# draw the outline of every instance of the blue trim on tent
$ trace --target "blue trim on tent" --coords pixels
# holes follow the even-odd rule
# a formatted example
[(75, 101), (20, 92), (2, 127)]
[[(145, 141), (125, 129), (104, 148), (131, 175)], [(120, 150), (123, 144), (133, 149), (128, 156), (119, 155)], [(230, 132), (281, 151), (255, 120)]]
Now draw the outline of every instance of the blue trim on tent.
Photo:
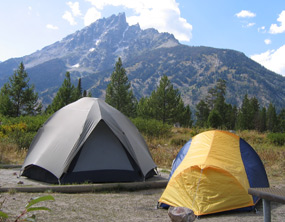
[[(251, 188), (260, 187), (269, 187), (269, 184), (266, 172), (263, 164), (258, 155), (255, 151), (247, 142), (240, 138), (240, 151), (242, 159), (250, 186)], [(257, 202), (259, 198), (255, 196), (253, 196), (254, 203), (256, 203)]]
[(191, 145), (192, 139), (190, 139), (180, 150), (176, 157), (174, 161), (173, 161), (171, 173), (170, 172), (169, 181), (170, 179), (177, 168), (183, 160), (186, 155), (188, 152), (189, 148)]
[[(175, 171), (180, 164), (181, 163), (188, 152), (189, 148), (191, 145), (192, 139), (190, 139), (180, 150), (172, 164), (172, 169), (170, 174), (169, 177), (168, 181), (169, 181)], [(167, 209), (170, 207), (168, 204), (160, 203), (159, 206), (160, 207)]]

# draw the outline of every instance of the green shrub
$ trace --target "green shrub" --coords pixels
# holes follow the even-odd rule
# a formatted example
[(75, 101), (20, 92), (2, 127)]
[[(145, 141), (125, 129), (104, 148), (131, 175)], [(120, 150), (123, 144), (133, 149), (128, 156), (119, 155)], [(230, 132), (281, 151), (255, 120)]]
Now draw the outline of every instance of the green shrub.
[(176, 146), (180, 146), (181, 147), (187, 143), (187, 140), (186, 140), (182, 138), (173, 138), (172, 140), (171, 138), (170, 144)]
[(162, 121), (160, 121), (152, 119), (144, 119), (139, 117), (131, 120), (141, 133), (149, 137), (155, 137), (157, 138), (169, 136), (171, 133), (171, 128), (173, 127), (167, 124), (163, 124)]
[(11, 142), (17, 144), (17, 145), (19, 149), (28, 149), (33, 139), (36, 134), (36, 132), (14, 132), (10, 135), (9, 139), (10, 137)]
[(281, 146), (285, 144), (285, 133), (269, 133), (267, 136), (267, 137), (271, 143), (275, 144), (276, 145)]
[(19, 149), (28, 148), (29, 148), (30, 145), (34, 137), (39, 129), (49, 117), (49, 115), (39, 115), (37, 116), (24, 116), (13, 118), (11, 118), (0, 116), (0, 123), (1, 121), (0, 130), (0, 140), (3, 141), (10, 143), (13, 143), (17, 145)]
[(13, 117), (7, 118), (3, 118), (2, 120), (2, 124), (7, 125), (14, 125), (22, 123), (26, 124), (27, 130), (27, 131), (32, 132), (37, 132), (39, 129), (50, 116), (45, 114), (46, 115), (28, 116), (23, 116), (17, 117), (11, 118)]
[(196, 128), (192, 128), (190, 131), (190, 136), (191, 138), (202, 132), (209, 130), (210, 129)]

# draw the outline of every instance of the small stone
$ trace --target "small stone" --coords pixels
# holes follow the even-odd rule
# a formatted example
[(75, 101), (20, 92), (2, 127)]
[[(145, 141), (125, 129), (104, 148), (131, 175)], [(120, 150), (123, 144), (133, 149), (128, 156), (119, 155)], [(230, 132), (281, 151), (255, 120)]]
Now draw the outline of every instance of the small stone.
[(168, 211), (168, 214), (172, 222), (193, 222), (195, 219), (196, 218), (194, 213), (191, 209), (184, 207), (173, 207), (171, 206)]
[(24, 184), (24, 182), (23, 181), (19, 181), (18, 184)]

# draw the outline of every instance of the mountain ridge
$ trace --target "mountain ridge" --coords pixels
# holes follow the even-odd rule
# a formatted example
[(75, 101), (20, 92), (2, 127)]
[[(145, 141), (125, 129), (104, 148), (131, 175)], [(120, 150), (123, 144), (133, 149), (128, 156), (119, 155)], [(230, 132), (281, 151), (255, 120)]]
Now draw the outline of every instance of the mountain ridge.
[(189, 46), (181, 44), (170, 33), (160, 33), (152, 28), (143, 30), (137, 25), (128, 26), (124, 12), (107, 18), (100, 19), (88, 26), (48, 46), (29, 55), (19, 58), (13, 58), (0, 63), (0, 88), (6, 82), (21, 61), (23, 62), (29, 75), (31, 81), (45, 104), (49, 104), (65, 76), (65, 72), (69, 71), (75, 84), (78, 78), (82, 78), (82, 87), (92, 92), (95, 97), (104, 98), (105, 90), (117, 58), (121, 57), (136, 97), (149, 96), (156, 88), (162, 75), (167, 75), (173, 84), (181, 93), (184, 102), (194, 108), (197, 103), (206, 96), (208, 89), (214, 86), (217, 79), (222, 78), (227, 81), (227, 92), (226, 101), (239, 107), (246, 92), (250, 97), (256, 96), (260, 102), (261, 106), (267, 106), (271, 101), (278, 109), (285, 108), (285, 77), (270, 71), (266, 69), (240, 52), (228, 49), (220, 49), (203, 46)]

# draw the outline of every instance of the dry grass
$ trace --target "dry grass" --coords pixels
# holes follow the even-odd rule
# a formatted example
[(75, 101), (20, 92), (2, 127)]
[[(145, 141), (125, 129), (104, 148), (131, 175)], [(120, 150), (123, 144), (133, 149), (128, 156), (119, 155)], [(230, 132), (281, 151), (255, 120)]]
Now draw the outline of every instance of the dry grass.
[(198, 133), (196, 130), (184, 128), (173, 128), (171, 134), (172, 135), (168, 137), (156, 138), (146, 138), (149, 148), (155, 163), (160, 167), (163, 168), (170, 168), (174, 159), (181, 148), (190, 138)]
[(12, 144), (2, 143), (0, 141), (0, 163), (5, 164), (22, 164), (27, 152), (27, 150), (23, 149), (19, 149), (17, 145)]
[[(285, 180), (285, 146), (277, 146), (270, 143), (267, 139), (267, 134), (254, 131), (238, 131), (235, 133), (246, 141), (253, 147), (260, 157), (264, 165), (269, 178), (269, 180), (280, 181)], [(172, 161), (176, 156), (179, 151), (186, 142), (195, 135), (199, 133), (208, 130), (206, 129), (200, 129), (200, 130), (180, 128), (173, 128), (172, 132), (172, 136), (165, 138), (146, 140), (150, 147), (150, 151), (155, 162), (159, 167), (166, 168), (171, 168)]]
[(285, 146), (277, 146), (269, 142), (267, 138), (267, 134), (265, 133), (261, 133), (254, 131), (244, 131), (240, 132), (237, 132), (237, 136), (238, 135), (250, 144), (255, 150), (258, 154), (264, 165), (269, 178), (271, 178), (275, 180), (284, 180), (285, 178), (285, 173), (284, 169), (285, 165)]
[(285, 179), (285, 170), (284, 172), (285, 164), (285, 148), (283, 147), (278, 149), (274, 148), (262, 149), (258, 149), (257, 152), (263, 162), (264, 165), (269, 178), (273, 178), (276, 180), (280, 180)]
[(256, 148), (267, 146), (269, 145), (270, 146), (266, 137), (267, 135), (266, 133), (262, 133), (255, 131), (251, 130), (253, 131), (244, 130), (246, 131), (237, 131), (236, 134), (242, 138), (248, 143), (252, 146), (254, 147), (254, 145), (257, 146)]
[(172, 162), (175, 158), (178, 152), (179, 152), (179, 148), (177, 147), (171, 147), (158, 145), (157, 147), (150, 145), (150, 151), (155, 162), (159, 167), (164, 168), (170, 168), (172, 164)]

